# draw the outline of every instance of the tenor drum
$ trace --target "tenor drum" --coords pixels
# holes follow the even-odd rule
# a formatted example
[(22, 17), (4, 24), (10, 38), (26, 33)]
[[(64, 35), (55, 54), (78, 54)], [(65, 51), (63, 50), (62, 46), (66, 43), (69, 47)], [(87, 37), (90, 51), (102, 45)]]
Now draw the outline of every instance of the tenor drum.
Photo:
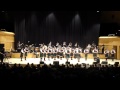
[(35, 47), (35, 51), (39, 52), (39, 47)]

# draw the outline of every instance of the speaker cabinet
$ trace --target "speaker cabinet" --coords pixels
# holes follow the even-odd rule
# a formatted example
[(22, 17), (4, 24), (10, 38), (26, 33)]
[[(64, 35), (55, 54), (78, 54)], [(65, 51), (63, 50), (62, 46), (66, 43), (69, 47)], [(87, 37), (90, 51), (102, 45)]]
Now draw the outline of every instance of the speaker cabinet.
[(113, 63), (116, 65), (117, 65), (120, 63), (118, 62)]
[(108, 64), (108, 62), (106, 61), (102, 61), (101, 64)]
[(117, 67), (119, 64), (119, 62), (115, 62), (114, 65)]
[(41, 60), (40, 64), (44, 64), (43, 60), (42, 62)]
[(59, 61), (53, 61), (53, 65), (59, 66), (57, 65), (59, 65)]

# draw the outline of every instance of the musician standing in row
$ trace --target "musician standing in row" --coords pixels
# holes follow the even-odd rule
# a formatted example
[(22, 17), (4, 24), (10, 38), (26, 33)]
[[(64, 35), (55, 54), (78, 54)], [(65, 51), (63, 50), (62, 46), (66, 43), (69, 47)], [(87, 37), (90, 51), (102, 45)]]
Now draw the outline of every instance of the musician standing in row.
[(69, 60), (70, 56), (70, 47), (67, 47), (65, 53), (67, 61)]
[(28, 50), (27, 46), (26, 45), (24, 49), (24, 46), (21, 50), (20, 57), (22, 62), (23, 55), (25, 57), (25, 61), (27, 56)]
[(49, 61), (51, 57), (52, 59), (52, 47), (48, 47), (47, 51), (48, 59)]
[(116, 51), (115, 51), (113, 47), (111, 51), (110, 54), (111, 52), (111, 58), (113, 62), (114, 60)]
[(74, 53), (74, 58), (77, 58), (78, 60), (78, 62), (80, 62), (81, 54), (79, 53), (82, 53), (82, 49), (80, 48), (75, 48)]
[(85, 58), (86, 61), (88, 56), (89, 51), (88, 47), (87, 49), (86, 47), (84, 50)]
[(64, 55), (63, 56), (64, 51), (61, 47), (59, 50), (59, 56), (61, 61), (62, 59)]
[(109, 52), (110, 52), (107, 48), (104, 52), (106, 60), (106, 62), (109, 57)]
[(56, 60), (57, 52), (57, 50), (55, 46), (54, 45), (53, 52), (53, 56), (54, 60)]
[(24, 54), (24, 48), (22, 48), (20, 54), (21, 62)]
[(102, 54), (104, 54), (105, 45), (103, 43), (102, 48)]
[(40, 51), (40, 61), (42, 61), (43, 57), (45, 62), (46, 52), (45, 48), (42, 48), (41, 46)]
[(97, 57), (98, 51), (99, 50), (95, 47), (92, 52), (93, 54), (94, 61)]

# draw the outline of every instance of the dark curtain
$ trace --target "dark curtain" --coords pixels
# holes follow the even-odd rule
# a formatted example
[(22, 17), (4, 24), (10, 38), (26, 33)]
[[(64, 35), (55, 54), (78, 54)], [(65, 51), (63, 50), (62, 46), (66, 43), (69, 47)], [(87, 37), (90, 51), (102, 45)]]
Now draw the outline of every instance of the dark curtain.
[(55, 46), (56, 42), (58, 42), (62, 44), (62, 42), (66, 41), (67, 43), (67, 44), (72, 41), (73, 45), (77, 42), (81, 47), (85, 48), (87, 44), (92, 44), (93, 40), (94, 42), (94, 43), (98, 44), (99, 33), (100, 27), (100, 14), (94, 11), (78, 11), (80, 12), (72, 11), (53, 11), (55, 12), (49, 11), (33, 11), (29, 12), (25, 11), (27, 12), (17, 12), (15, 15), (15, 47), (18, 41), (20, 41), (24, 43), (27, 43), (27, 41), (30, 41), (31, 44), (36, 44), (38, 47), (38, 44), (43, 43), (47, 44), (51, 41)]
[[(115, 34), (119, 32), (117, 32), (119, 29), (119, 25), (116, 23), (101, 23), (100, 31), (99, 35), (102, 36), (108, 36), (110, 34)], [(119, 35), (119, 34), (118, 33), (118, 35)]]

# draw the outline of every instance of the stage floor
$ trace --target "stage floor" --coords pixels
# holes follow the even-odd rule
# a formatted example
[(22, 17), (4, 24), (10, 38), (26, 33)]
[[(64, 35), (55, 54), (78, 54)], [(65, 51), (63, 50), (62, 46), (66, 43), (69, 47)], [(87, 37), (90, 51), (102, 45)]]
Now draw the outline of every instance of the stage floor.
[[(33, 64), (31, 63), (36, 64), (40, 64), (40, 58), (29, 58), (25, 59), (27, 60), (23, 59), (22, 62), (20, 58), (11, 58), (7, 59), (4, 59), (5, 64), (6, 63), (13, 64), (17, 63), (15, 64), (28, 64), (26, 63)], [(79, 63), (77, 59), (70, 60), (72, 59), (67, 60), (71, 63), (69, 64), (72, 64), (74, 65), (78, 63), (79, 64), (85, 63), (90, 65), (93, 64), (94, 60), (92, 59), (88, 59), (87, 61), (83, 58), (81, 58)], [(43, 60), (42, 60), (45, 64), (50, 65), (48, 64), (53, 64), (54, 61), (59, 61), (59, 64), (66, 64), (66, 60), (64, 57), (62, 60), (58, 59), (54, 60), (55, 59), (49, 59), (49, 61), (47, 57), (45, 61)], [(116, 60), (116, 58), (113, 62), (111, 59), (106, 60), (109, 62), (107, 63), (112, 65), (116, 62), (119, 62), (120, 64), (120, 60)], [(104, 59), (100, 59), (100, 63), (103, 61), (107, 61)]]

